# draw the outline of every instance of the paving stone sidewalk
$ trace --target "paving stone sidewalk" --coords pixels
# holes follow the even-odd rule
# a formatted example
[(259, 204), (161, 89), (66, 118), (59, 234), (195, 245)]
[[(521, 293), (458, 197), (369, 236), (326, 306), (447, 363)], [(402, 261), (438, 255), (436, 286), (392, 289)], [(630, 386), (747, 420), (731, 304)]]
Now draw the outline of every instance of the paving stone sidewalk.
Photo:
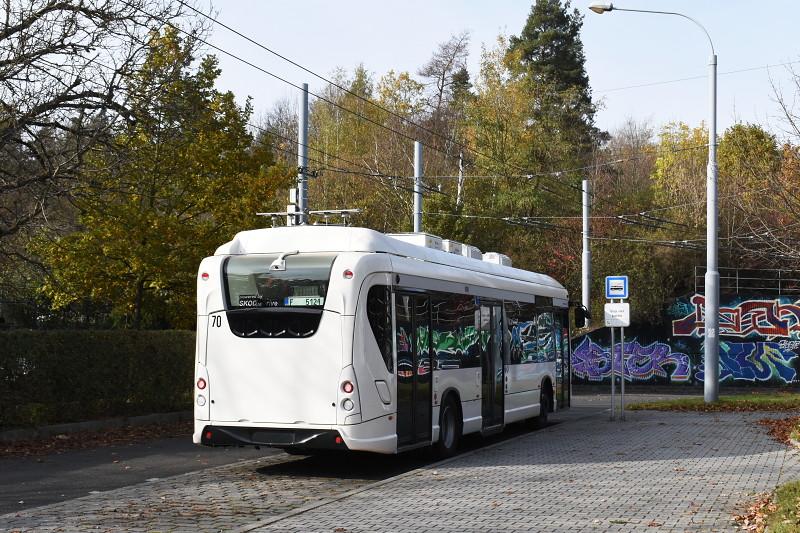
[(754, 423), (765, 414), (728, 414), (632, 412), (625, 423), (610, 423), (602, 415), (558, 425), (457, 459), (445, 465), (422, 470), (378, 487), (370, 488), (339, 501), (267, 524), (255, 531), (313, 531), (347, 533), (382, 531), (405, 532), (540, 531), (544, 532), (629, 531), (735, 531), (730, 515), (756, 493), (771, 490), (778, 484), (800, 477), (800, 454), (768, 438)]
[(712, 414), (632, 412), (627, 423), (609, 423), (602, 402), (591, 402), (555, 416), (556, 425), (457, 457), (446, 464), (434, 465), (374, 485), (386, 472), (355, 468), (346, 460), (332, 467), (283, 454), (140, 484), (60, 503), (0, 516), (0, 531), (241, 531), (321, 531), (333, 533), (387, 531), (732, 531), (730, 516), (737, 506), (748, 501), (753, 493), (769, 490), (787, 480), (800, 478), (800, 455), (773, 441), (754, 422), (764, 414)]
[(80, 532), (91, 531), (114, 532), (226, 532), (261, 518), (277, 516), (312, 502), (333, 498), (354, 489), (374, 482), (373, 478), (351, 478), (344, 481), (332, 474), (332, 469), (315, 468), (313, 460), (280, 454), (259, 459), (244, 461), (89, 495), (84, 497), (0, 516), (0, 532)]

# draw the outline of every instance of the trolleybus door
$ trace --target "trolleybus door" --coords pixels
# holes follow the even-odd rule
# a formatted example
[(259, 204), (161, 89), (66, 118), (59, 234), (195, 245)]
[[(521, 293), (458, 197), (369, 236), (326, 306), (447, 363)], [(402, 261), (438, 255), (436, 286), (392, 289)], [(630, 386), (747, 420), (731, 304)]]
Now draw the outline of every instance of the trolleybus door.
[(398, 293), (395, 298), (397, 362), (397, 427), (398, 446), (404, 446), (420, 442), (431, 442), (431, 346), (430, 303), (429, 296)]
[(503, 385), (504, 381), (503, 348), (502, 307), (498, 305), (481, 306), (481, 333), (483, 349), (482, 364), (482, 421), (483, 429), (499, 426), (503, 424), (504, 405), (504, 394)]
[(570, 406), (570, 393), (571, 361), (568, 314), (564, 311), (555, 313), (554, 328), (554, 337), (556, 345), (556, 399), (558, 408), (565, 408)]

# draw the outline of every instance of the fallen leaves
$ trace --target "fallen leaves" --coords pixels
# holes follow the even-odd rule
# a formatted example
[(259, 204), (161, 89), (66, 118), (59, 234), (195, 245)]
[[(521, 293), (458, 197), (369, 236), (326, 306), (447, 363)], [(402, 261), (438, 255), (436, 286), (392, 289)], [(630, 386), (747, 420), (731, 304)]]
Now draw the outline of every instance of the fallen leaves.
[(759, 420), (756, 423), (761, 426), (766, 427), (769, 435), (774, 439), (787, 445), (790, 445), (790, 438), (792, 434), (800, 425), (800, 416), (779, 419), (767, 418)]
[(179, 437), (190, 438), (193, 430), (193, 421), (182, 421), (168, 424), (158, 424), (139, 426), (129, 426), (93, 432), (80, 432), (58, 435), (41, 439), (0, 443), (0, 457), (13, 456), (17, 457), (40, 456), (56, 453), (61, 453), (68, 450), (97, 448), (163, 438)]
[(761, 494), (754, 503), (749, 506), (744, 514), (733, 516), (734, 520), (738, 523), (741, 529), (747, 531), (753, 531), (757, 533), (763, 533), (766, 529), (766, 520), (769, 515), (777, 510), (777, 506), (773, 503), (771, 494)]

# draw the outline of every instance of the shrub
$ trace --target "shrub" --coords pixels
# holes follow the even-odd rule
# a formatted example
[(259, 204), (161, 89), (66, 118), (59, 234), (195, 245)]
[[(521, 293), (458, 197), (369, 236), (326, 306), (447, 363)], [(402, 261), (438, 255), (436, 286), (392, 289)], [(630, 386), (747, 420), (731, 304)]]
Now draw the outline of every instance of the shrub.
[(0, 330), (0, 428), (76, 421), (115, 416), (127, 416), (190, 409), (194, 360), (195, 335), (193, 331), (71, 330)]

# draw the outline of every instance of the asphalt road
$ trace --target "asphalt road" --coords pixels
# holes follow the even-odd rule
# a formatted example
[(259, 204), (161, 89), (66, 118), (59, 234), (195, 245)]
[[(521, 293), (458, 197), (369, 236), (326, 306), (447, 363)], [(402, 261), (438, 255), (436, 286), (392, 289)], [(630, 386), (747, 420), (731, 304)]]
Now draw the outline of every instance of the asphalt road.
[(9, 457), (0, 459), (0, 514), (72, 499), (97, 492), (110, 490), (161, 478), (274, 454), (282, 452), (269, 449), (256, 450), (248, 448), (208, 448), (194, 445), (189, 437), (168, 438), (85, 450), (74, 450), (38, 457)]

